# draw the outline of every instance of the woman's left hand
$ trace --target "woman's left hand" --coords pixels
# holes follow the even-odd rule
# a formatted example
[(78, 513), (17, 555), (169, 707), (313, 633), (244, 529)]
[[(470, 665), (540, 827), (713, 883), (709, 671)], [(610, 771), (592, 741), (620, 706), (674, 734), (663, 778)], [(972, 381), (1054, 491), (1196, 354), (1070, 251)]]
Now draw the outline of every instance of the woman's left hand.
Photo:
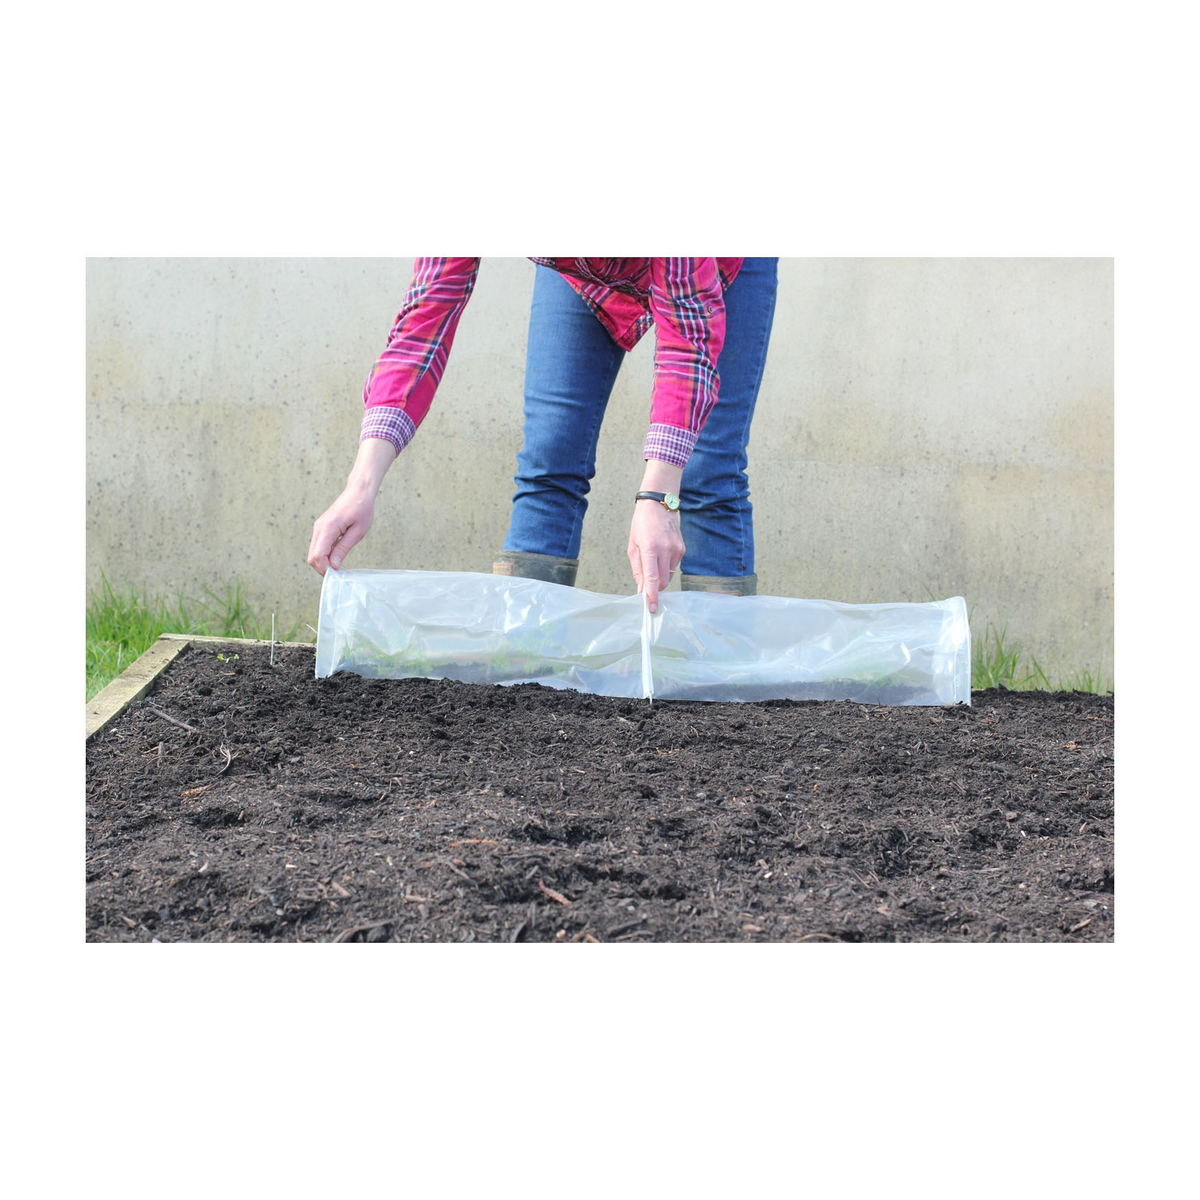
[(680, 529), (678, 513), (667, 510), (660, 502), (652, 500), (637, 500), (635, 506), (627, 552), (638, 592), (644, 593), (651, 614), (657, 612), (659, 591), (666, 588), (671, 581), (686, 550)]
[[(638, 592), (645, 594), (650, 613), (657, 612), (659, 592), (668, 586), (685, 553), (678, 512), (669, 510), (660, 502), (653, 500), (636, 500), (627, 551)], [(681, 484), (682, 467), (648, 458), (640, 490), (678, 493)]]

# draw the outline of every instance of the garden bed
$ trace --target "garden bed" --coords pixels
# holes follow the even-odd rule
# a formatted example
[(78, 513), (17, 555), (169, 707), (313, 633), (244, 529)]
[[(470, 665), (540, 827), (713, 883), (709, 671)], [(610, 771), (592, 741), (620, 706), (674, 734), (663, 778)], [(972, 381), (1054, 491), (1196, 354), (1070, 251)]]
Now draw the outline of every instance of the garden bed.
[(745, 704), (619, 700), (532, 685), (502, 687), (424, 680), (314, 679), (312, 648), (268, 646), (194, 644), (173, 658), (144, 694), (87, 741), (87, 939), (91, 941), (477, 941), (499, 942), (764, 941), (1113, 941), (1113, 699), (1080, 693), (976, 691), (971, 708), (887, 707), (847, 702), (773, 701)]

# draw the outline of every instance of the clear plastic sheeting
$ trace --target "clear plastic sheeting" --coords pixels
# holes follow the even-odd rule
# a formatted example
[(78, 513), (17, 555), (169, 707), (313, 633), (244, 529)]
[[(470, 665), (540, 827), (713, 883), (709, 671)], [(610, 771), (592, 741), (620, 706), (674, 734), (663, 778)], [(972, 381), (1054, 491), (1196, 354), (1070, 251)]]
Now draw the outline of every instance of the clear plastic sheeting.
[(726, 701), (832, 699), (884, 704), (947, 705), (970, 702), (970, 644), (966, 604), (961, 597), (925, 603), (853, 604), (763, 596), (733, 597), (697, 592), (661, 593), (658, 613), (651, 617), (641, 595), (616, 597), (534, 580), (486, 574), (372, 570), (328, 570), (322, 588), (316, 661), (318, 679), (340, 671), (381, 678), (427, 677), (483, 684), (534, 683), (616, 697)]

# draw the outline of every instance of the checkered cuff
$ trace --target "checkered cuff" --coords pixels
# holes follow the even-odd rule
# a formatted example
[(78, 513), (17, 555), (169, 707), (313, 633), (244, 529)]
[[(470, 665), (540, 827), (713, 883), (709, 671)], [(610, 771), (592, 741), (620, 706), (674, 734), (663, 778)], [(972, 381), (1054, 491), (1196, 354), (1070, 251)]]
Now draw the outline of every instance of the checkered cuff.
[(369, 438), (379, 438), (389, 440), (400, 454), (416, 432), (416, 425), (404, 410), (391, 406), (381, 404), (367, 408), (363, 418), (360, 433), (360, 442)]
[(698, 433), (672, 426), (660, 424), (650, 424), (644, 446), (643, 458), (663, 461), (682, 468), (686, 467), (691, 453), (698, 439)]

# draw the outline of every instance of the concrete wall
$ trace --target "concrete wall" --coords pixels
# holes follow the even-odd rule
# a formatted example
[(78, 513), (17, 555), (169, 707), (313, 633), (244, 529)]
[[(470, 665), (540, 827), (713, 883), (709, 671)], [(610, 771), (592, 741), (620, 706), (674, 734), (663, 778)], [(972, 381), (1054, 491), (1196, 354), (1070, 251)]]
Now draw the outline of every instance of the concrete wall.
[[(783, 259), (772, 346), (750, 446), (760, 592), (861, 602), (965, 595), (977, 635), (996, 622), (1059, 678), (1072, 671), (1113, 671), (1113, 267), (1111, 259)], [(304, 562), (313, 520), (340, 490), (356, 449), (363, 379), (384, 342), (412, 270), (407, 259), (93, 259), (87, 265), (87, 580), (198, 596), (238, 581), (257, 610), (315, 624), (320, 580)], [(505, 534), (515, 455), (520, 445), (525, 336), (534, 267), (524, 259), (485, 259), (434, 409), (384, 485), (373, 530), (349, 566), (487, 570)], [(632, 591), (624, 550), (648, 412), (654, 339), (647, 337), (624, 364), (603, 430), (577, 582), (590, 590)]]

